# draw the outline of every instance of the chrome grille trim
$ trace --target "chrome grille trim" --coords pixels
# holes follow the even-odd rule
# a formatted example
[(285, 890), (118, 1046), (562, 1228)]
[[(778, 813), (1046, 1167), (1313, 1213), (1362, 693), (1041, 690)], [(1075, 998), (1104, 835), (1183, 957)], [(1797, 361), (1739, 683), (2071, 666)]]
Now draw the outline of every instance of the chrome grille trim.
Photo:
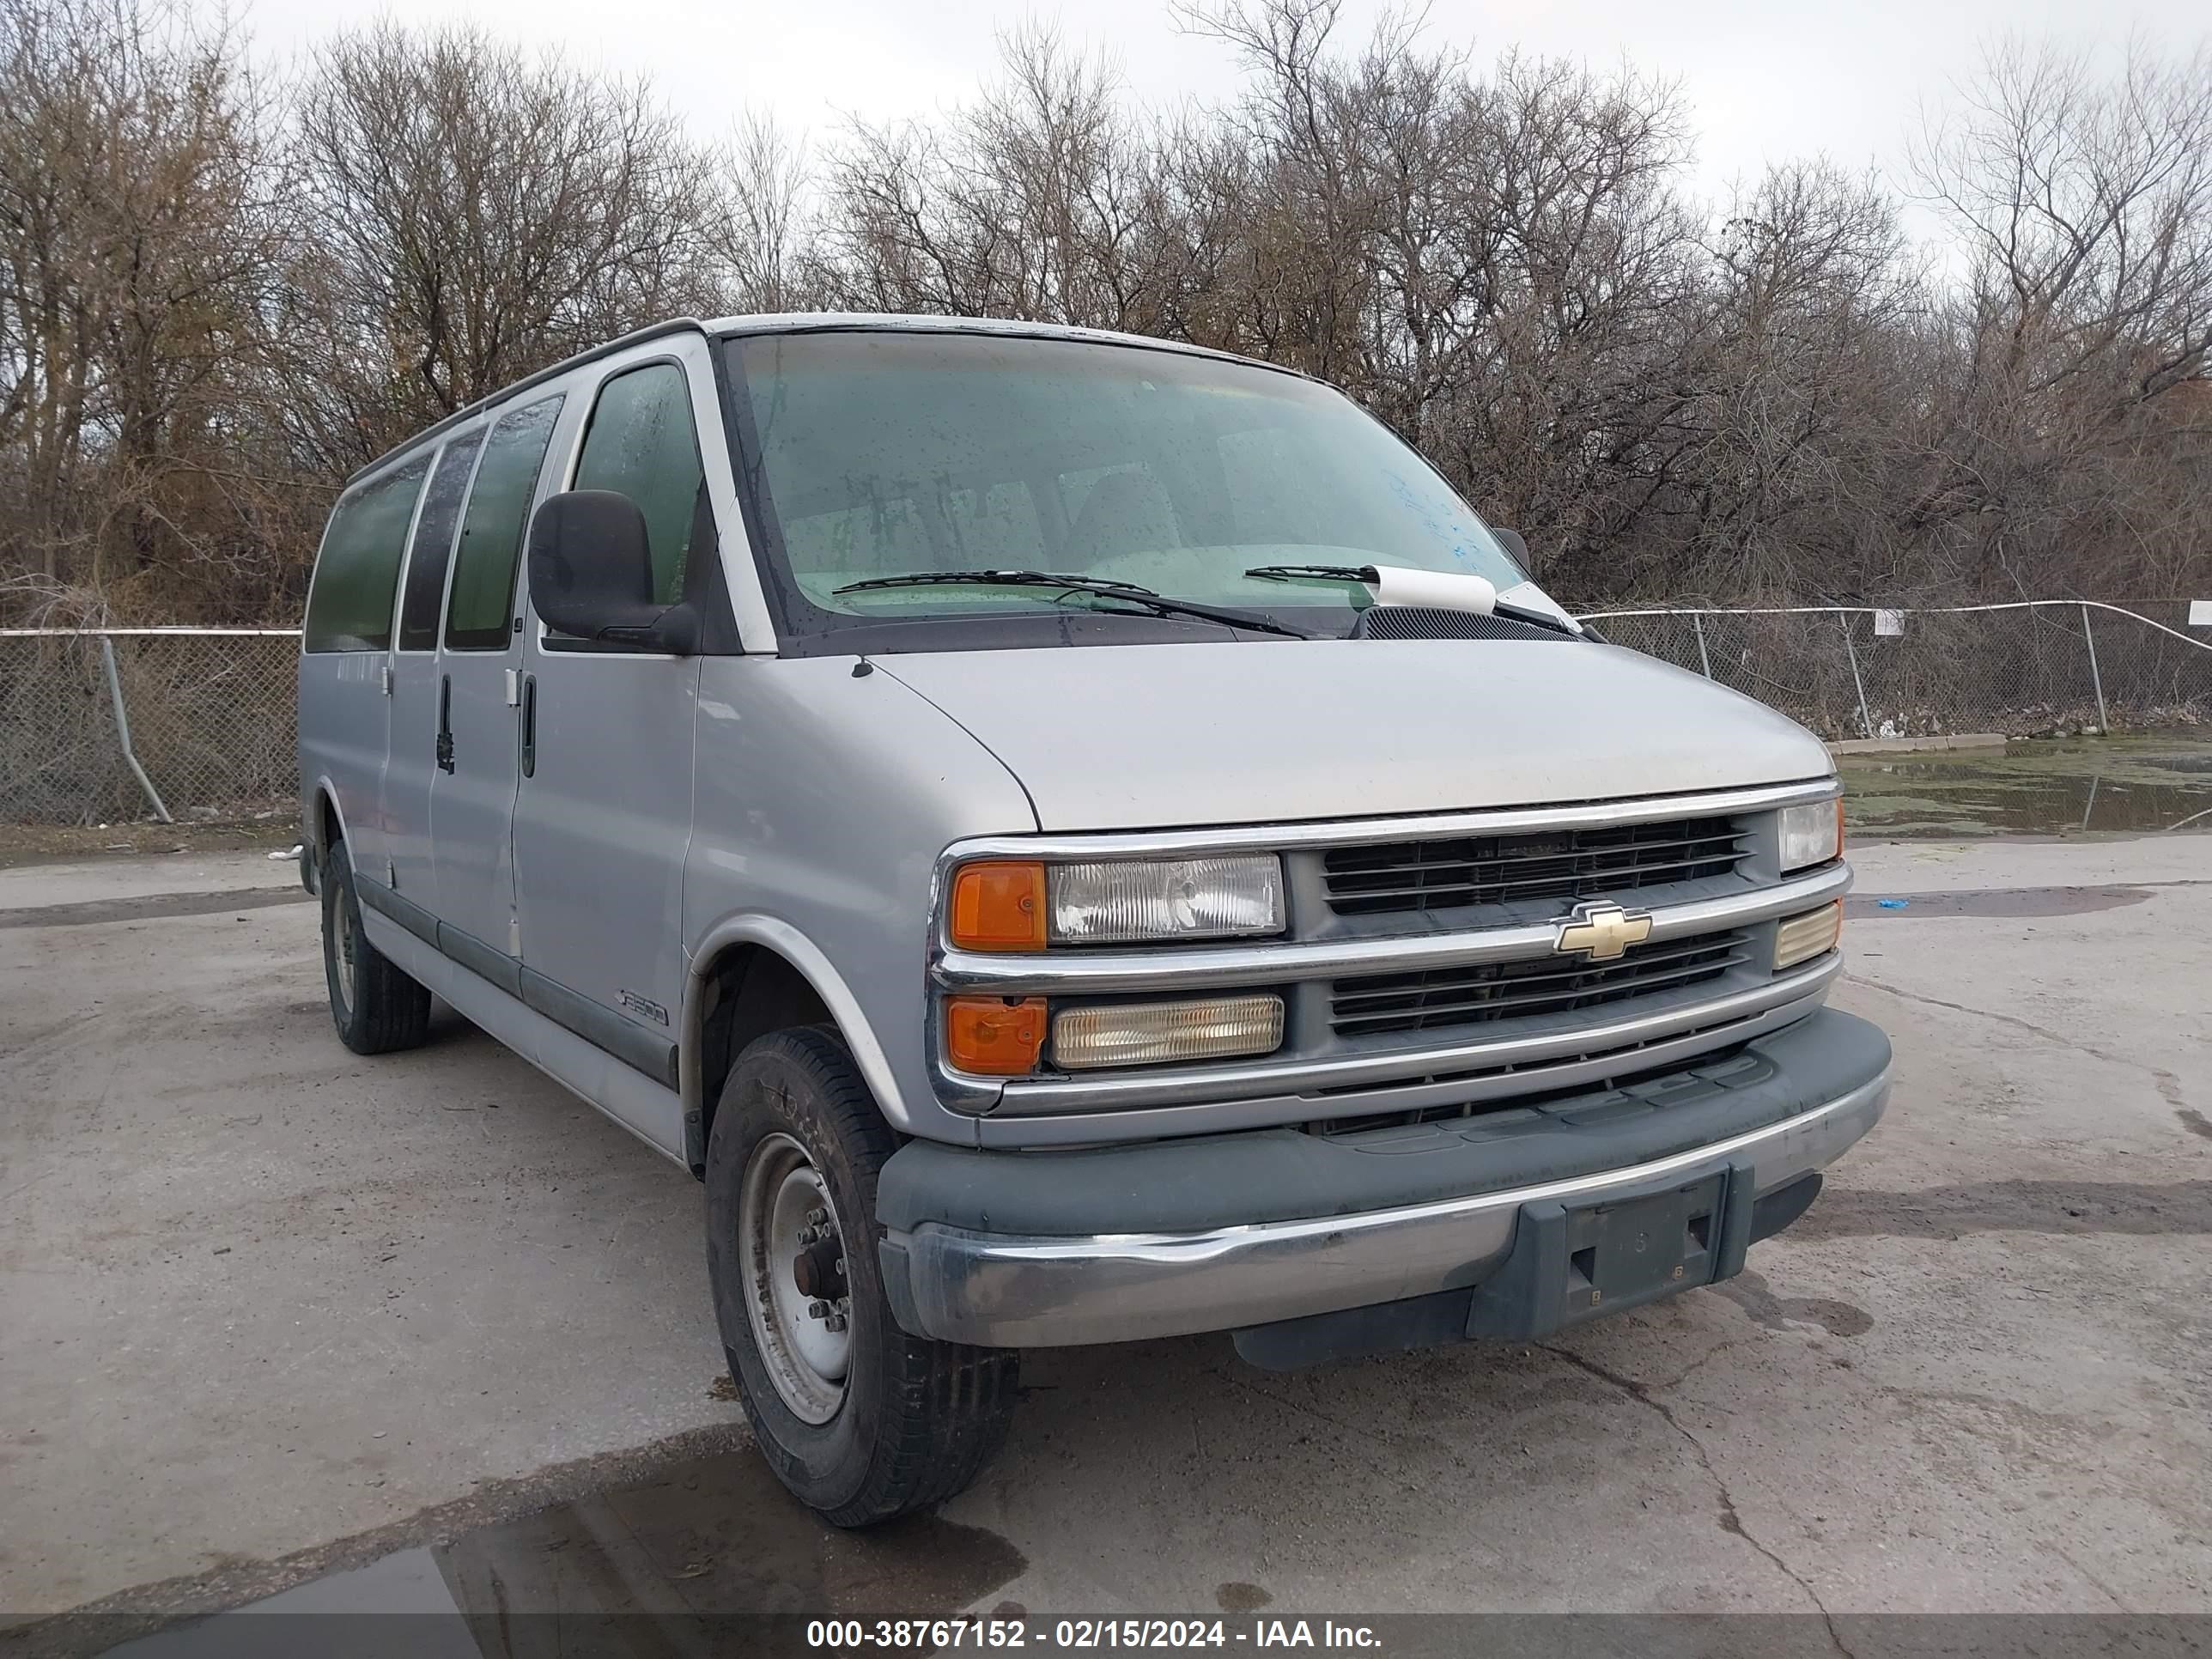
[[(1160, 950), (998, 955), (943, 949), (933, 967), (933, 980), (941, 989), (1012, 994), (1109, 994), (1123, 992), (1188, 990), (1384, 973), (1425, 971), (1470, 963), (1552, 957), (1559, 931), (1556, 921), (1420, 935), (1366, 936), (1325, 940)], [(1849, 867), (1838, 863), (1775, 885), (1650, 909), (1652, 942), (1733, 929), (1802, 911), (1844, 895), (1851, 883)]]
[(1274, 1126), (1304, 1126), (1323, 1117), (1355, 1118), (1444, 1103), (1492, 1103), (1509, 1106), (1516, 1097), (1598, 1081), (1621, 1073), (1696, 1057), (1782, 1028), (1819, 1007), (1824, 986), (1817, 983), (1790, 1001), (1766, 1010), (1606, 1051), (1492, 1071), (1404, 1079), (1322, 1094), (1196, 1095), (1185, 1101), (1148, 1099), (1109, 1114), (1088, 1108), (1059, 1115), (1045, 1115), (1042, 1105), (1012, 1113), (1002, 1111), (976, 1120), (978, 1145), (1013, 1146), (1080, 1144), (1099, 1140), (1109, 1124), (1112, 1138), (1176, 1135)]
[(1771, 811), (1792, 804), (1831, 799), (1838, 793), (1837, 780), (1832, 775), (1802, 781), (1699, 793), (1383, 817), (1334, 819), (1307, 823), (1226, 826), (1139, 833), (1050, 833), (978, 837), (948, 848), (943, 861), (948, 864), (973, 858), (1077, 859), (1169, 857), (1237, 850), (1289, 851), (1471, 836), (1541, 831)]
[(1601, 1022), (1565, 1025), (1499, 1038), (1337, 1054), (1325, 1058), (1231, 1064), (1149, 1073), (1007, 1080), (994, 1116), (1085, 1112), (1121, 1108), (1226, 1102), (1258, 1096), (1304, 1097), (1310, 1118), (1313, 1098), (1339, 1091), (1387, 1089), (1394, 1085), (1481, 1076), (1542, 1062), (1613, 1054), (1686, 1033), (1704, 1033), (1821, 994), (1840, 969), (1842, 958), (1834, 953), (1761, 984), (1710, 999), (1685, 999)]

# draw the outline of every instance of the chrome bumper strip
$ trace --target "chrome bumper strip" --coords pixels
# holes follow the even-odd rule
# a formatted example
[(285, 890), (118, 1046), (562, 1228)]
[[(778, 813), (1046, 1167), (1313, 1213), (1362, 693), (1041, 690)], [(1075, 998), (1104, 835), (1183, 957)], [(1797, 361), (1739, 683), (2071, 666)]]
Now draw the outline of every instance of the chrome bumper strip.
[(902, 1274), (923, 1335), (988, 1346), (1052, 1346), (1136, 1340), (1256, 1325), (1472, 1285), (1487, 1275), (1510, 1252), (1521, 1206), (1549, 1199), (1576, 1204), (1747, 1156), (1754, 1169), (1754, 1191), (1763, 1194), (1832, 1162), (1875, 1124), (1887, 1102), (1887, 1071), (1844, 1096), (1779, 1122), (1661, 1159), (1568, 1180), (1376, 1212), (1230, 1227), (1204, 1233), (1103, 1235), (1069, 1237), (986, 1234), (929, 1223), (885, 1238), (886, 1271)]

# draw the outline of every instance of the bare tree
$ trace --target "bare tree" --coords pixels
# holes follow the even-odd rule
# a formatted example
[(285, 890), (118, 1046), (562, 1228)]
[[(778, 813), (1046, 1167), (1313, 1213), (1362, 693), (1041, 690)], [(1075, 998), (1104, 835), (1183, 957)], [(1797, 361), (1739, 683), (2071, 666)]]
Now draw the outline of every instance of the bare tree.
[(234, 40), (220, 20), (203, 27), (158, 0), (7, 0), (0, 5), (0, 463), (11, 499), (0, 526), (0, 556), (50, 595), (74, 586), (109, 596), (157, 563), (219, 586), (236, 574), (242, 527), (266, 504), (262, 479), (232, 451), (228, 429), (253, 371), (268, 268), (281, 245), (282, 225), (271, 208), (265, 123)]
[(1156, 257), (1166, 204), (1159, 149), (1119, 107), (1117, 76), (1106, 59), (1071, 55), (1049, 28), (1027, 24), (1003, 40), (1004, 79), (938, 132), (914, 125), (853, 127), (826, 170), (830, 215), (825, 248), (832, 299), (862, 308), (1007, 316), (1149, 331), (1159, 327), (1165, 311)]
[(1488, 514), (1527, 533), (1546, 582), (1565, 599), (1899, 599), (2078, 592), (2118, 599), (2203, 590), (2212, 562), (2212, 49), (2164, 56), (2138, 41), (2111, 74), (2079, 55), (2004, 43), (1917, 137), (1911, 178), (1948, 240), (1924, 252), (1906, 241), (1887, 188), (1814, 160), (1773, 168), (1711, 212), (1683, 193), (1691, 117), (1671, 84), (1510, 53), (1486, 65), (1403, 15), (1346, 40), (1340, 0), (1187, 0), (1180, 24), (1229, 48), (1245, 79), (1225, 103), (1150, 112), (1131, 103), (1111, 63), (1032, 24), (1005, 37), (1000, 69), (967, 104), (928, 122), (853, 125), (816, 149), (751, 114), (717, 143), (694, 141), (642, 85), (526, 54), (472, 27), (376, 27), (333, 39), (280, 104), (263, 99), (222, 21), (194, 23), (177, 0), (0, 0), (0, 606), (273, 618), (295, 612), (317, 520), (345, 474), (427, 422), (572, 351), (672, 313), (827, 307), (1036, 318), (1198, 341), (1326, 376), (1406, 436)]
[[(328, 349), (337, 361), (404, 366), (409, 415), (436, 416), (468, 404), (529, 369), (653, 319), (691, 309), (716, 289), (709, 258), (725, 213), (722, 169), (640, 85), (597, 77), (550, 58), (537, 61), (468, 26), (412, 36), (389, 22), (336, 40), (319, 52), (295, 118), (312, 237), (322, 255), (319, 288), (337, 303)], [(406, 428), (369, 437), (370, 453)]]
[[(1920, 189), (1956, 233), (1964, 274), (1951, 319), (1957, 342), (1948, 422), (1932, 437), (1916, 516), (1922, 529), (1954, 546), (1967, 581), (2035, 592), (2065, 542), (2087, 538), (2112, 550), (2139, 580), (2163, 585), (2176, 574), (2172, 561), (2150, 556), (2133, 514), (2143, 495), (2130, 486), (2148, 467), (2174, 481), (2172, 446), (2200, 423), (2156, 406), (2203, 380), (2212, 338), (2212, 46), (2175, 62), (2132, 41), (2116, 76), (2100, 81), (2084, 56), (2010, 40), (1996, 46), (1946, 115), (1927, 117), (1912, 159)], [(2201, 523), (2201, 502), (2182, 516)]]
[(804, 308), (812, 296), (806, 253), (814, 231), (808, 209), (810, 168), (806, 150), (766, 116), (749, 113), (738, 122), (722, 162), (728, 175), (728, 208), (712, 241), (723, 269), (729, 310), (749, 313), (780, 313)]

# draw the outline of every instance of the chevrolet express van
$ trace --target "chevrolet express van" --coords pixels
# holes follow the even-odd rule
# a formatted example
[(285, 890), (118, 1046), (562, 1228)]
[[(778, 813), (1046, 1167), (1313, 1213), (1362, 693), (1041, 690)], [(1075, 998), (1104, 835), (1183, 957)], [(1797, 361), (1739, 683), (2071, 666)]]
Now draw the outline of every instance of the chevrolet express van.
[(1022, 1349), (1220, 1331), (1269, 1368), (1479, 1337), (1529, 1338), (1738, 1273), (1749, 1246), (1792, 1223), (1885, 1107), (1891, 1050), (1881, 1031), (1828, 1007), (1846, 887), (1838, 783), (1822, 744), (1769, 708), (1577, 627), (1421, 457), (1327, 385), (1266, 364), (1154, 340), (1006, 323), (903, 317), (788, 316), (667, 323), (564, 362), (451, 416), (358, 475), (331, 514), (308, 596), (298, 692), (306, 881), (321, 897), (328, 998), (341, 1039), (363, 1054), (420, 1043), (436, 997), (702, 1181), (714, 1316), (762, 1452), (792, 1491), (834, 1523), (861, 1525), (947, 1498), (975, 1477), (1005, 1431)]

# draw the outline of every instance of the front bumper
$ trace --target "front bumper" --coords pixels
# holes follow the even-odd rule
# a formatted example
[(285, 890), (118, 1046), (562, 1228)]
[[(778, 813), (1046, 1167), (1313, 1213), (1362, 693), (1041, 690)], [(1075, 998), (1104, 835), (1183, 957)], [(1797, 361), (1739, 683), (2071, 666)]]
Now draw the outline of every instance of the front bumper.
[[(1325, 1137), (1286, 1129), (1063, 1152), (1008, 1154), (909, 1142), (883, 1170), (878, 1203), (884, 1284), (901, 1324), (917, 1334), (987, 1346), (1067, 1346), (1252, 1328), (1455, 1294), (1447, 1318), (1461, 1318), (1477, 1288), (1512, 1280), (1529, 1251), (1522, 1219), (1723, 1175), (1732, 1194), (1732, 1235), (1704, 1283), (1736, 1271), (1752, 1237), (1752, 1207), (1824, 1170), (1875, 1124), (1887, 1103), (1890, 1047), (1879, 1030), (1848, 1014), (1824, 1009), (1720, 1059), (1633, 1084), (1441, 1122)], [(1487, 1315), (1489, 1330), (1532, 1335), (1560, 1322), (1535, 1306)]]

